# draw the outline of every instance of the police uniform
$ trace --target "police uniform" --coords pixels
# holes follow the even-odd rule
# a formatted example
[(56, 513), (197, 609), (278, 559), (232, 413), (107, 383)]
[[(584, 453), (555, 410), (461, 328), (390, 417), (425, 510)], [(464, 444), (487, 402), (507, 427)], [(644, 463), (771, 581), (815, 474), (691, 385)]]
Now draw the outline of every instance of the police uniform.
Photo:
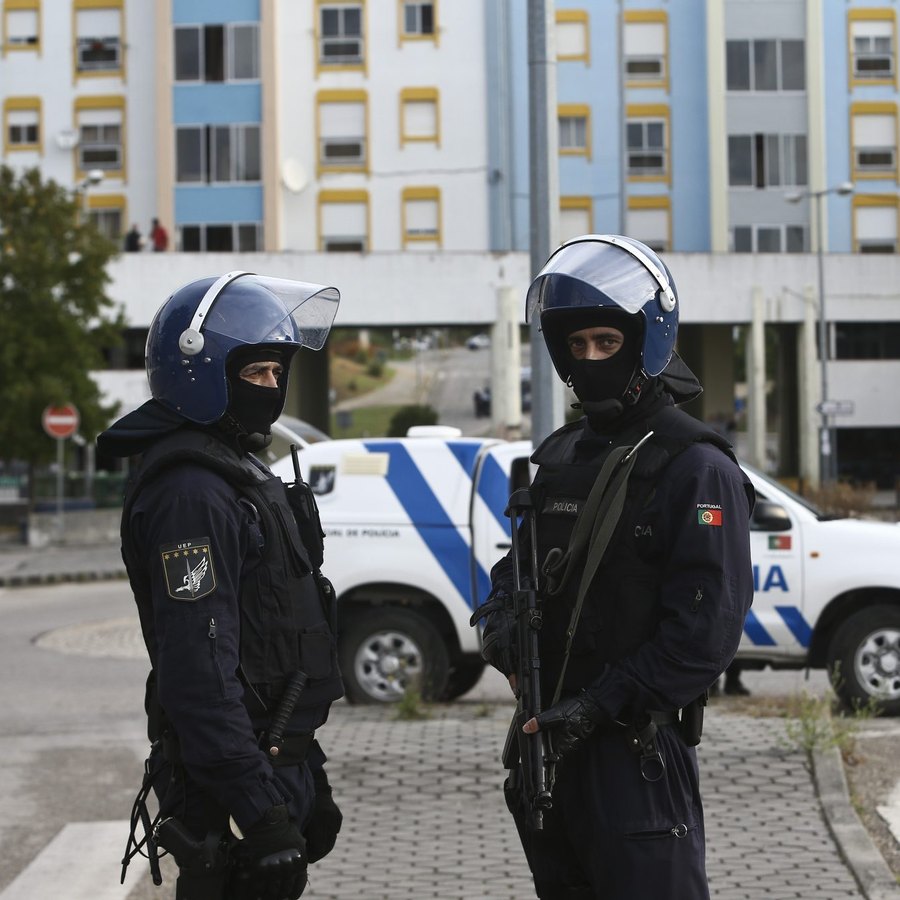
[[(596, 435), (585, 420), (561, 428), (540, 446), (531, 460), (540, 466), (532, 487), (536, 511), (539, 560), (553, 548), (567, 546), (578, 510), (582, 507), (603, 462), (613, 446), (632, 446), (651, 430), (654, 434), (641, 448), (629, 481), (625, 506), (610, 545), (586, 597), (565, 674), (562, 699), (588, 687), (608, 722), (559, 766), (551, 810), (545, 812), (543, 832), (530, 831), (517, 794), (508, 795), (540, 897), (661, 898), (691, 900), (707, 897), (703, 821), (695, 750), (687, 746), (676, 723), (661, 726), (654, 740), (666, 771), (656, 781), (628, 740), (633, 732), (619, 724), (641, 722), (649, 712), (675, 712), (701, 696), (735, 654), (753, 591), (747, 530), (752, 490), (745, 475), (723, 450), (721, 437), (677, 409), (664, 394), (653, 412), (619, 435)], [(543, 708), (549, 707), (560, 674), (576, 587), (572, 584), (542, 605), (543, 625), (539, 635)], [(507, 556), (493, 568), (494, 588), (512, 593), (511, 564)]]
[[(534, 515), (517, 534), (520, 560), (535, 546), (541, 626), (537, 633), (539, 667), (535, 668), (528, 649), (516, 647), (517, 624), (510, 613), (516, 563), (511, 553), (494, 566), (485, 619), (483, 656), (507, 675), (539, 673), (542, 711), (523, 709), (521, 731), (541, 741), (553, 806), (537, 815), (546, 799), (541, 783), (508, 755), (507, 803), (514, 818), (542, 900), (632, 899), (703, 900), (709, 896), (705, 868), (705, 839), (696, 754), (698, 710), (707, 690), (735, 655), (753, 592), (749, 537), (753, 490), (723, 438), (674, 406), (700, 394), (700, 384), (674, 351), (680, 306), (671, 273), (650, 247), (620, 235), (583, 235), (557, 249), (528, 288), (526, 319), (538, 314), (547, 349), (559, 376), (573, 388), (586, 417), (551, 434), (531, 457), (538, 469), (529, 493)], [(620, 515), (592, 501), (602, 488), (627, 477)], [(636, 448), (608, 483), (605, 462), (624, 458), (622, 448)], [(605, 509), (596, 523), (579, 521), (580, 512)], [(603, 554), (581, 542), (586, 533), (598, 545), (610, 533)], [(520, 758), (533, 759), (527, 737), (519, 736)], [(530, 698), (533, 684), (517, 687)], [(597, 566), (587, 585), (581, 577)]]
[[(190, 283), (172, 294), (155, 316), (148, 334), (146, 360), (152, 399), (97, 437), (101, 455), (141, 458), (126, 493), (121, 532), (123, 554), (151, 664), (146, 697), (151, 753), (135, 808), (125, 863), (134, 853), (136, 818), (144, 823), (154, 880), (159, 878), (153, 851), (157, 845), (172, 852), (179, 866), (176, 898), (299, 897), (307, 884), (307, 865), (331, 851), (342, 820), (324, 772), (325, 756), (314, 737), (343, 688), (337, 664), (333, 589), (321, 573), (323, 537), (311, 491), (300, 479), (286, 487), (252, 453), (270, 442), (270, 428), (283, 409), (290, 362), (300, 347), (322, 348), (340, 301), (337, 289), (238, 271)], [(159, 799), (159, 816), (151, 822), (144, 799), (152, 787)]]

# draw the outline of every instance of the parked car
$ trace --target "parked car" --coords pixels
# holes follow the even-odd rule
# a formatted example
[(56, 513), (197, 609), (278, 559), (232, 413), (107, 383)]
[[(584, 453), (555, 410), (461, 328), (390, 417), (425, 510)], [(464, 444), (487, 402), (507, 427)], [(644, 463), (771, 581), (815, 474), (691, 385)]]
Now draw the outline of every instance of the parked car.
[(486, 334), (481, 333), (472, 336), (467, 339), (465, 345), (468, 350), (477, 350), (489, 347), (490, 345), (490, 337)]
[[(484, 386), (473, 393), (474, 413), (476, 418), (491, 417), (491, 388), (489, 384)], [(531, 367), (522, 367), (520, 377), (521, 405), (523, 412), (531, 412)]]

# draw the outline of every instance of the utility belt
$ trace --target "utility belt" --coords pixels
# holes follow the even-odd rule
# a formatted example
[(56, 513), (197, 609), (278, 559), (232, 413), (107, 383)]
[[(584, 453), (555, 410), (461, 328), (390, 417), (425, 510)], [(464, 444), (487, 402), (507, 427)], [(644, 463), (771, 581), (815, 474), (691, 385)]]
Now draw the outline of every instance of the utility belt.
[[(300, 765), (306, 760), (315, 738), (315, 732), (283, 736), (276, 749), (270, 744), (268, 731), (258, 733), (259, 746), (265, 751), (271, 765), (275, 768)], [(276, 754), (271, 751), (277, 749)]]

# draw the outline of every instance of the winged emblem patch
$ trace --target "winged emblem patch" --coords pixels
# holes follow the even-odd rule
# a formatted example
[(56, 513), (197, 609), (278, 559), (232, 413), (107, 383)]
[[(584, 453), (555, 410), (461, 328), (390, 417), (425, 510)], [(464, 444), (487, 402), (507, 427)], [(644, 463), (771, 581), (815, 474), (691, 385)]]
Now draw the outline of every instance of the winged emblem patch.
[(168, 595), (173, 599), (188, 602), (195, 601), (213, 592), (217, 586), (209, 538), (205, 537), (183, 541), (160, 548), (161, 557)]

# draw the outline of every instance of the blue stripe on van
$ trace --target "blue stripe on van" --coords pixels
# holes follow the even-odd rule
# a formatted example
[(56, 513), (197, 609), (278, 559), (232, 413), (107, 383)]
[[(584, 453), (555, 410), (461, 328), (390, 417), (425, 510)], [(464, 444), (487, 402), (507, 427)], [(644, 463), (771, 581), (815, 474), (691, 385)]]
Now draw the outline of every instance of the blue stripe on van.
[(364, 445), (372, 452), (382, 452), (389, 455), (387, 481), (423, 541), (467, 604), (472, 605), (469, 568), (470, 549), (458, 531), (407, 450), (402, 444), (365, 440)]
[(798, 608), (791, 606), (776, 606), (775, 609), (782, 618), (796, 640), (802, 647), (807, 648), (811, 645), (812, 630), (810, 626), (806, 621)]
[(505, 511), (509, 498), (509, 477), (494, 456), (488, 455), (483, 463), (478, 485), (478, 493), (508, 537), (511, 535), (510, 523)]
[(774, 646), (776, 642), (766, 630), (751, 609), (747, 615), (744, 624), (744, 630), (747, 635), (753, 644), (759, 646)]

